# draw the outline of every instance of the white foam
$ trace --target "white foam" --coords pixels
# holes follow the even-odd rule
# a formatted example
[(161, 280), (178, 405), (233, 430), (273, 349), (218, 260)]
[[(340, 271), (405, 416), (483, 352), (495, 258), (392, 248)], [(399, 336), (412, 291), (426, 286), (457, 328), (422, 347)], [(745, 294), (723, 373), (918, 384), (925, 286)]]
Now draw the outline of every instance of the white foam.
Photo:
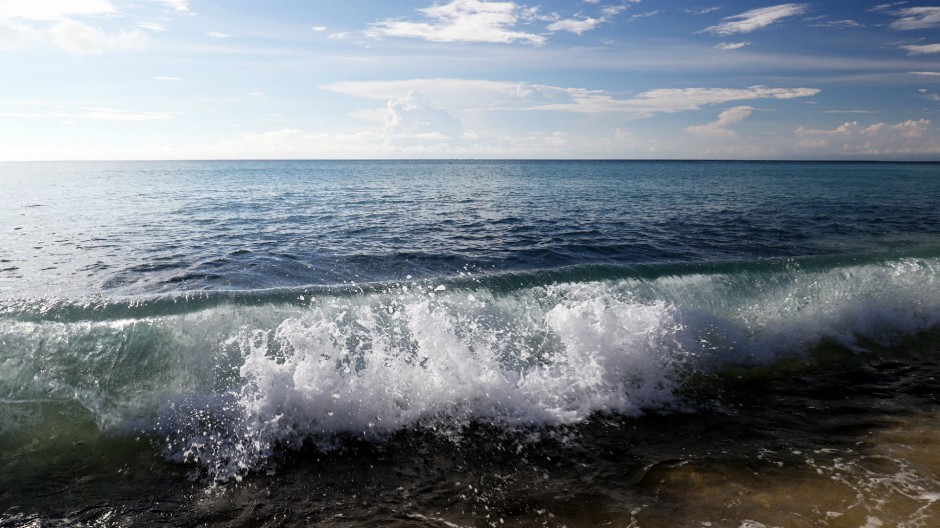
[(688, 374), (736, 364), (763, 363), (803, 351), (825, 338), (856, 348), (862, 339), (879, 340), (928, 328), (940, 321), (940, 261), (911, 259), (884, 265), (857, 266), (829, 271), (699, 275), (643, 280), (604, 281), (532, 287), (507, 293), (430, 285), (357, 295), (311, 297), (307, 305), (220, 306), (192, 313), (121, 322), (33, 323), (1, 321), (9, 369), (0, 373), (3, 388), (15, 387), (18, 399), (51, 395), (74, 398), (91, 410), (102, 428), (141, 430), (160, 436), (170, 459), (199, 462), (222, 480), (263, 464), (277, 445), (297, 445), (307, 439), (329, 439), (340, 433), (374, 440), (402, 428), (426, 427), (452, 435), (474, 420), (511, 428), (579, 423), (598, 411), (632, 415), (678, 405), (674, 393)]
[(392, 299), (384, 295), (322, 300), (304, 313), (286, 318), (272, 331), (243, 332), (235, 339), (245, 353), (239, 373), (244, 382), (225, 403), (226, 428), (239, 427), (213, 435), (200, 414), (192, 421), (193, 406), (173, 404), (164, 411), (163, 423), (172, 424), (169, 443), (176, 458), (202, 461), (223, 473), (238, 474), (240, 462), (250, 465), (265, 458), (276, 444), (296, 445), (306, 438), (341, 433), (372, 439), (403, 428), (419, 425), (453, 433), (472, 420), (524, 427), (575, 423), (598, 411), (637, 414), (645, 407), (661, 407), (671, 402), (676, 370), (686, 352), (675, 338), (679, 326), (673, 321), (674, 310), (663, 303), (641, 304), (599, 294), (603, 286), (557, 287), (503, 299), (481, 291), (472, 302), (464, 295), (442, 299), (407, 293)]

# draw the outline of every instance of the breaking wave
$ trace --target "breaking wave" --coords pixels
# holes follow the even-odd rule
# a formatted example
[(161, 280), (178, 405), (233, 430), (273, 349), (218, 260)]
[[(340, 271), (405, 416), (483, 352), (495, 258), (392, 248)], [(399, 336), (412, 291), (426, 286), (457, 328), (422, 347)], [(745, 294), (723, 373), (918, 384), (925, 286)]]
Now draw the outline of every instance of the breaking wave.
[(199, 464), (215, 479), (228, 480), (265, 465), (276, 450), (351, 436), (375, 441), (402, 429), (419, 428), (454, 435), (471, 423), (484, 423), (512, 431), (581, 423), (597, 413), (631, 415), (695, 406), (678, 395), (689, 377), (737, 365), (763, 364), (804, 353), (825, 340), (858, 350), (932, 328), (940, 322), (940, 258), (905, 258), (859, 264), (782, 262), (771, 265), (629, 271), (571, 269), (551, 272), (349, 287), (212, 294), (119, 301), (68, 302), (41, 300), (11, 302), (0, 309), (0, 435), (24, 429), (49, 403), (80, 403), (101, 430), (110, 434), (148, 435), (160, 444), (168, 459)]

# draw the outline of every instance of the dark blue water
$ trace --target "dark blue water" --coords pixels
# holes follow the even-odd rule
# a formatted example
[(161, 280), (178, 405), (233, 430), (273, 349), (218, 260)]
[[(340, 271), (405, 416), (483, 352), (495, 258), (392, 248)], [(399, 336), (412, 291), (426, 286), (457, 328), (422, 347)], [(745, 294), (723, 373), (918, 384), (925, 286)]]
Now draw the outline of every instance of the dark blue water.
[(887, 163), (481, 161), (16, 163), (0, 165), (0, 508), (0, 524), (198, 524), (469, 525), (689, 525), (690, 520), (728, 526), (906, 523), (926, 527), (939, 518), (940, 468), (936, 463), (940, 351), (940, 164)]
[(940, 227), (940, 166), (928, 164), (618, 162), (204, 162), (12, 164), (2, 166), (0, 287), (7, 297), (26, 295), (125, 295), (186, 290), (247, 290), (264, 288), (448, 276), (467, 270), (490, 273), (556, 268), (573, 265), (735, 261), (815, 255), (934, 250)]

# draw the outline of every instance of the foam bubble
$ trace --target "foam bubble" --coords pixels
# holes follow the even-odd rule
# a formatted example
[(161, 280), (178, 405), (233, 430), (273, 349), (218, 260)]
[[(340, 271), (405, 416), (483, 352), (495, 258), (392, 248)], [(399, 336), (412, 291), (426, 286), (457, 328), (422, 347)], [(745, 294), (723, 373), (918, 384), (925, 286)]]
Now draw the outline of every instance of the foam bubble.
[(685, 352), (676, 335), (675, 309), (661, 302), (648, 305), (601, 294), (602, 285), (553, 287), (509, 298), (497, 298), (481, 290), (471, 302), (465, 295), (432, 299), (424, 295), (372, 296), (323, 300), (304, 313), (286, 318), (273, 330), (244, 331), (235, 338), (245, 358), (238, 372), (243, 383), (223, 404), (228, 427), (240, 428), (235, 434), (206, 435), (206, 420), (190, 405), (169, 404), (163, 421), (177, 425), (170, 442), (180, 459), (207, 462), (212, 467), (236, 474), (240, 468), (229, 463), (237, 459), (250, 465), (265, 458), (277, 444), (297, 445), (307, 438), (345, 434), (373, 440), (405, 427), (422, 426), (453, 434), (472, 421), (485, 421), (505, 427), (526, 427), (575, 423), (598, 411), (637, 414), (644, 408), (668, 405)]
[(940, 324), (940, 260), (909, 259), (894, 262), (816, 271), (792, 270), (562, 283), (503, 292), (485, 287), (397, 287), (354, 294), (312, 296), (303, 303), (220, 304), (188, 312), (127, 320), (39, 321), (0, 320), (3, 345), (0, 384), (12, 402), (39, 398), (73, 400), (88, 408), (102, 430), (145, 432), (159, 439), (170, 459), (199, 463), (218, 479), (235, 478), (263, 464), (279, 446), (296, 446), (307, 440), (328, 442), (343, 434), (374, 440), (404, 428), (422, 427), (453, 435), (475, 420), (504, 428), (529, 428), (578, 423), (601, 411), (629, 416), (681, 406), (675, 395), (687, 376), (739, 364), (765, 363), (803, 351), (826, 338), (857, 349), (867, 340), (886, 340)]

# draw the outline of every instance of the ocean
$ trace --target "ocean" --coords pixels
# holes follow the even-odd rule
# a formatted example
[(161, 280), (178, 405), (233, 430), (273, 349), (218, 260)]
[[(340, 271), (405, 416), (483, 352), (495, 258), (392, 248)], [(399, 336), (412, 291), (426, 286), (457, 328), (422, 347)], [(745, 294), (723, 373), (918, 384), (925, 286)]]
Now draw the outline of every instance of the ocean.
[(764, 526), (929, 527), (940, 523), (940, 163), (620, 161), (183, 161), (179, 162), (0, 163), (0, 526), (589, 526), (758, 528)]

